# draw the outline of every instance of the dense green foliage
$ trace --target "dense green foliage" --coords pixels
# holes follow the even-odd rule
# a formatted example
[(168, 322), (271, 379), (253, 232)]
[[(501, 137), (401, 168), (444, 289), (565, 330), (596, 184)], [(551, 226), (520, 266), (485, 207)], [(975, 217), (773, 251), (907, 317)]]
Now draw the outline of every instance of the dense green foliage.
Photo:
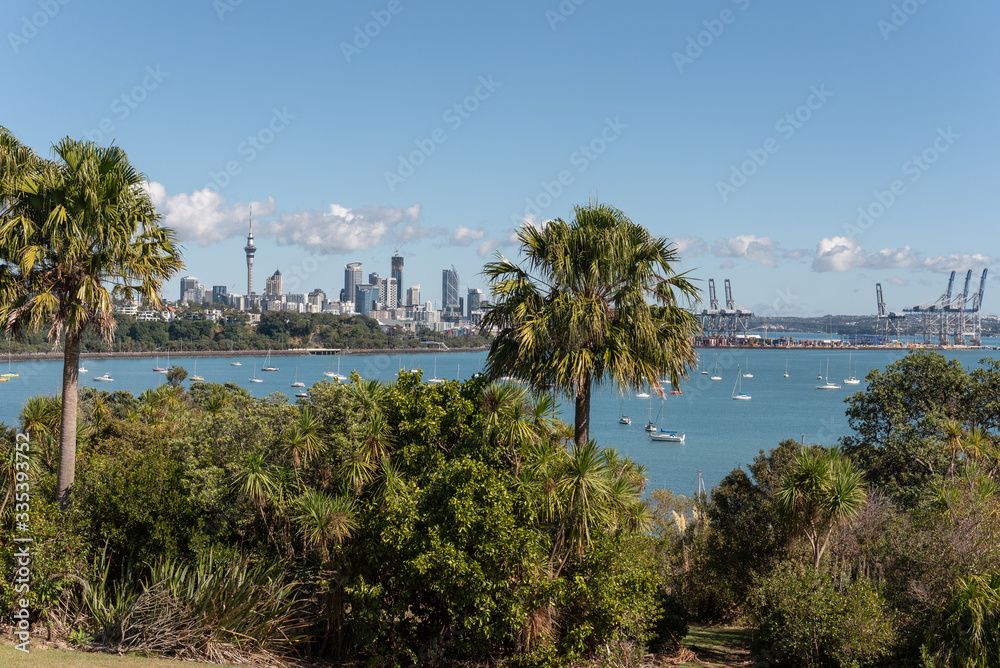
[(754, 650), (761, 665), (830, 666), (935, 665), (948, 666), (997, 666), (996, 632), (1000, 611), (996, 574), (1000, 568), (1000, 465), (996, 417), (1000, 364), (989, 358), (971, 372), (935, 353), (912, 353), (870, 376), (866, 390), (848, 398), (848, 417), (854, 432), (843, 439), (843, 449), (825, 449), (786, 441), (768, 453), (761, 452), (747, 471), (736, 469), (714, 488), (710, 499), (691, 500), (655, 492), (652, 513), (663, 587), (693, 615), (703, 621), (741, 622), (754, 628)]
[[(33, 476), (33, 525), (39, 538), (32, 574), (38, 620), (78, 624), (77, 635), (117, 649), (143, 649), (205, 659), (261, 652), (366, 658), (399, 663), (514, 656), (526, 663), (572, 661), (596, 654), (634, 656), (660, 631), (657, 563), (640, 494), (644, 480), (642, 468), (608, 450), (567, 445), (568, 428), (556, 419), (552, 398), (479, 378), (463, 383), (423, 384), (418, 373), (404, 373), (391, 386), (354, 378), (350, 384), (319, 382), (308, 399), (293, 404), (280, 394), (257, 400), (238, 387), (199, 383), (191, 387), (164, 385), (139, 397), (89, 388), (81, 394), (79, 474), (68, 513), (60, 516), (42, 500), (53, 492), (54, 452), (43, 445), (58, 435), (58, 412), (48, 399), (33, 400), (21, 417), (39, 461)], [(15, 528), (10, 507), (3, 511), (3, 544), (8, 545)], [(226, 613), (219, 607), (222, 599), (245, 602)], [(262, 620), (273, 613), (288, 637)], [(3, 569), (12, 568), (12, 552), (2, 551)], [(3, 607), (13, 607), (13, 592), (4, 589)], [(13, 446), (11, 432), (3, 440), (4, 453)]]

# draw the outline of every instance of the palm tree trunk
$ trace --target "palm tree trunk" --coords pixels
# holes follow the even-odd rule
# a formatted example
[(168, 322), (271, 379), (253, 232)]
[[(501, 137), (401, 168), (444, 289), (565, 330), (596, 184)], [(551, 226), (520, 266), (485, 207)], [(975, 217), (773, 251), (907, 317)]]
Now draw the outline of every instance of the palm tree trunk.
[(66, 331), (65, 337), (60, 439), (60, 459), (57, 483), (57, 493), (61, 510), (66, 511), (69, 501), (69, 490), (75, 479), (77, 411), (80, 346), (80, 335)]
[(588, 380), (578, 391), (575, 398), (575, 422), (574, 439), (577, 447), (583, 447), (589, 440), (589, 426), (591, 395), (591, 384)]

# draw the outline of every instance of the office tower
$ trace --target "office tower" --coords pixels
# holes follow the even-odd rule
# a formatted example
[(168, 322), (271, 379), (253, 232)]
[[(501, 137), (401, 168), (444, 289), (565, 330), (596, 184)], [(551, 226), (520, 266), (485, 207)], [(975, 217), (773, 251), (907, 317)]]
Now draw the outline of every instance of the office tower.
[(228, 304), (228, 286), (212, 286), (212, 303)]
[(453, 265), (451, 270), (445, 268), (442, 272), (442, 311), (459, 307), (459, 281), (457, 273)]
[(198, 281), (196, 277), (190, 276), (181, 278), (180, 291), (180, 301), (197, 301)]
[(253, 294), (253, 272), (254, 256), (256, 249), (253, 241), (252, 224), (252, 210), (251, 208), (249, 226), (249, 231), (247, 239), (247, 243), (244, 249), (246, 256), (247, 267), (248, 271), (247, 284), (247, 295)]
[(468, 298), (466, 304), (467, 307), (466, 318), (471, 320), (473, 311), (479, 310), (481, 306), (483, 292), (479, 289), (468, 289)]
[(315, 288), (314, 290), (308, 293), (307, 298), (308, 303), (311, 304), (321, 310), (326, 299), (326, 294), (319, 288)]
[(283, 292), (283, 280), (279, 269), (271, 276), (266, 278), (264, 295), (268, 296), (280, 296)]
[(355, 298), (355, 311), (361, 315), (370, 316), (371, 311), (375, 309), (373, 302), (377, 301), (378, 290), (377, 286), (370, 284), (357, 284), (355, 287), (356, 300)]
[(397, 291), (397, 298), (395, 303), (390, 305), (390, 307), (398, 307), (402, 306), (403, 267), (404, 263), (403, 257), (399, 255), (397, 249), (391, 259), (391, 278), (395, 280)]
[(407, 289), (406, 296), (406, 307), (420, 307), (420, 285), (418, 284)]
[(355, 302), (355, 287), (362, 283), (362, 277), (361, 262), (350, 262), (345, 267), (345, 277), (344, 290), (341, 301), (346, 302)]
[(382, 309), (396, 308), (398, 301), (398, 293), (396, 280), (392, 278), (378, 277), (377, 275), (373, 275), (369, 282), (378, 286), (378, 299)]

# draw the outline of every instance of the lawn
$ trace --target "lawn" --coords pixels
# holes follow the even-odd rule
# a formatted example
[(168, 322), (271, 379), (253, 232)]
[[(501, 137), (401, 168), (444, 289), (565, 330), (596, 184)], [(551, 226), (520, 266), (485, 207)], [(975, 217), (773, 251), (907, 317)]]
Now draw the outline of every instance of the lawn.
[(711, 668), (725, 668), (750, 665), (750, 655), (749, 651), (750, 633), (749, 629), (726, 627), (704, 627), (692, 625), (687, 636), (682, 640), (682, 645), (697, 654), (698, 661), (681, 664), (678, 668), (706, 667)]
[[(63, 668), (178, 668), (193, 664), (164, 659), (156, 659), (95, 653), (87, 653), (64, 650), (31, 648), (28, 654), (16, 650), (11, 646), (0, 646), (0, 666), (20, 667)], [(197, 664), (201, 665), (218, 665), (216, 664)]]

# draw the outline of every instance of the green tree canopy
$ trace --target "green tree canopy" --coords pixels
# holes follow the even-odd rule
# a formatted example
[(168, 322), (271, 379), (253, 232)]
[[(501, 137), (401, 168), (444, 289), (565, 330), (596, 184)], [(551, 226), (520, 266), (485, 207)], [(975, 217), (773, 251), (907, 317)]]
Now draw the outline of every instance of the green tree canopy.
[[(497, 259), (484, 267), (495, 299), (481, 323), (481, 331), (495, 334), (486, 364), (486, 374), (493, 379), (509, 375), (529, 382), (537, 390), (554, 387), (575, 400), (575, 441), (579, 448), (588, 442), (591, 390), (594, 383), (614, 382), (623, 389), (649, 387), (662, 394), (660, 379), (667, 376), (675, 385), (697, 361), (692, 339), (698, 330), (697, 320), (681, 306), (681, 300), (693, 300), (698, 292), (685, 276), (674, 269), (679, 259), (676, 248), (664, 238), (655, 237), (615, 207), (593, 203), (585, 207), (575, 207), (575, 219), (568, 223), (558, 219), (539, 227), (527, 225), (517, 232), (524, 258), (524, 267), (498, 253)], [(665, 306), (656, 310), (650, 300)]]
[(163, 282), (183, 266), (173, 230), (163, 227), (145, 188), (146, 178), (130, 163), (123, 149), (65, 138), (54, 146), (55, 160), (43, 160), (19, 143), (8, 130), (0, 127), (0, 323), (15, 335), (47, 325), (50, 340), (64, 343), (63, 397), (60, 436), (60, 468), (58, 486), (61, 504), (65, 506), (75, 473), (78, 368), (81, 336), (92, 325), (109, 341), (117, 324), (113, 315), (115, 299), (139, 299), (158, 306)]

